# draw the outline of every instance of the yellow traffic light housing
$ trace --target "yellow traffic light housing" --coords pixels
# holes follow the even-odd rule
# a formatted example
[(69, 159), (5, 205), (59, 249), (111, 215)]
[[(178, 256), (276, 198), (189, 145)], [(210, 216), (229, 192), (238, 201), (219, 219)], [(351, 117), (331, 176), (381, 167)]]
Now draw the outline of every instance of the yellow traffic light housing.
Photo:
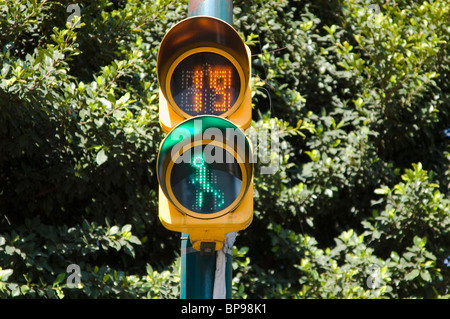
[(200, 115), (216, 115), (226, 118), (243, 130), (247, 129), (251, 123), (251, 60), (250, 51), (234, 28), (227, 23), (219, 19), (206, 16), (195, 16), (181, 21), (168, 31), (161, 43), (157, 59), (157, 73), (160, 86), (160, 123), (163, 131), (167, 133), (186, 119)]
[(170, 132), (161, 144), (157, 162), (157, 174), (159, 182), (159, 216), (162, 223), (167, 229), (189, 234), (194, 249), (200, 250), (201, 242), (208, 242), (215, 243), (215, 250), (221, 249), (227, 233), (244, 229), (251, 223), (253, 212), (253, 168), (252, 151), (250, 142), (242, 131), (228, 120), (215, 116), (197, 116), (181, 123)]
[(157, 161), (157, 173), (159, 184), (159, 216), (162, 223), (167, 229), (188, 234), (193, 248), (199, 250), (202, 244), (209, 243), (217, 250), (222, 248), (227, 233), (244, 229), (251, 223), (253, 214), (253, 172), (252, 147), (244, 132), (251, 124), (251, 58), (250, 51), (234, 28), (222, 20), (207, 16), (195, 16), (183, 20), (170, 29), (161, 42), (157, 59), (157, 74), (160, 87), (160, 123), (164, 132), (168, 134), (161, 144)]

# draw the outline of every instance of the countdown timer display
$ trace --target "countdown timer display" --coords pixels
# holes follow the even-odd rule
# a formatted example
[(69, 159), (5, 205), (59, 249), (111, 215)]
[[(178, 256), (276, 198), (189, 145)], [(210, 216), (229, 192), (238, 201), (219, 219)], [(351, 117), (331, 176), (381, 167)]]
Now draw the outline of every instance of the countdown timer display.
[(174, 107), (175, 111), (186, 118), (199, 115), (210, 115), (225, 116), (234, 110), (238, 105), (243, 96), (244, 90), (244, 86), (243, 73), (237, 62), (227, 53), (214, 48), (205, 48), (189, 51), (178, 58), (169, 72), (167, 79), (167, 86), (169, 94), (169, 100)]

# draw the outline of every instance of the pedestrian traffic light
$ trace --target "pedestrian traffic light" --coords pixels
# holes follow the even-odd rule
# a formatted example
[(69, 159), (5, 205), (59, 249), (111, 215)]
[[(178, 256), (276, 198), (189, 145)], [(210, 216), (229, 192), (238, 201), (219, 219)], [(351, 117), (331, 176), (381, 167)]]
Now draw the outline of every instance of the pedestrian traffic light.
[(189, 233), (193, 248), (199, 250), (202, 242), (216, 243), (216, 250), (221, 249), (226, 233), (244, 229), (251, 223), (253, 211), (253, 166), (251, 145), (244, 133), (230, 121), (216, 116), (203, 115), (186, 120), (173, 129), (166, 137), (161, 144), (157, 160), (157, 173), (159, 184), (159, 213), (162, 224), (170, 230)]
[(200, 115), (217, 115), (228, 119), (241, 129), (247, 129), (251, 123), (251, 79), (250, 51), (233, 27), (219, 19), (206, 16), (196, 16), (183, 20), (170, 29), (161, 42), (157, 59), (157, 73), (160, 86), (160, 123), (164, 132), (168, 133), (174, 127), (186, 119)]
[(250, 51), (233, 27), (219, 19), (206, 16), (196, 16), (185, 19), (170, 29), (161, 42), (157, 60), (157, 72), (160, 89), (160, 123), (164, 132), (168, 134), (160, 146), (157, 161), (157, 175), (159, 183), (159, 216), (162, 223), (167, 229), (188, 234), (194, 249), (200, 250), (204, 243), (214, 246), (216, 251), (222, 248), (227, 233), (244, 229), (251, 223), (253, 212), (253, 161), (251, 144), (243, 132), (251, 123)]

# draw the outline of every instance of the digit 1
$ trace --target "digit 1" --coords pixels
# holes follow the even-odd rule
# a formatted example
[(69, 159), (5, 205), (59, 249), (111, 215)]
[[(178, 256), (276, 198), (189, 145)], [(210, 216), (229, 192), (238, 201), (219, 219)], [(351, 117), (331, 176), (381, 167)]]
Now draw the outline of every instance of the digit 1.
[(198, 69), (194, 71), (194, 92), (195, 90), (194, 97), (194, 111), (197, 112), (201, 112), (203, 108), (202, 94), (203, 84), (203, 71), (202, 69)]

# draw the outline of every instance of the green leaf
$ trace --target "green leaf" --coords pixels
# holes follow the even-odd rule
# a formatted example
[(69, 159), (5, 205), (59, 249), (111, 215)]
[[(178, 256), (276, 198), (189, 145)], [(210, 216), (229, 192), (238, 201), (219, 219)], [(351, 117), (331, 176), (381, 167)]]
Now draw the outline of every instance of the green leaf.
[(8, 287), (11, 291), (11, 293), (12, 297), (16, 297), (20, 295), (20, 289), (19, 285), (15, 284), (11, 283), (13, 284), (9, 284)]
[(422, 279), (428, 282), (431, 282), (431, 276), (428, 270), (424, 270), (420, 272), (420, 275)]
[(420, 242), (420, 245), (422, 248), (426, 246), (427, 241), (427, 237), (423, 237)]
[(99, 165), (102, 165), (108, 158), (103, 149), (101, 150), (97, 153), (96, 159), (96, 163)]
[(4, 79), (8, 73), (10, 69), (10, 64), (6, 63), (3, 66), (2, 70), (1, 71), (1, 75)]
[(415, 236), (413, 240), (416, 247), (417, 246), (423, 248), (425, 247), (427, 241), (427, 237), (420, 238), (419, 236)]
[(397, 252), (393, 251), (392, 251), (390, 255), (391, 259), (395, 261), (395, 262), (399, 262), (400, 258)]
[(138, 237), (133, 235), (128, 239), (129, 242), (137, 245), (141, 245), (142, 244)]
[(315, 149), (311, 151), (305, 151), (306, 154), (310, 157), (313, 162), (318, 162), (316, 161), (320, 160), (320, 152), (317, 150)]
[(382, 186), (381, 188), (378, 188), (374, 190), (374, 193), (380, 195), (385, 195), (389, 194), (390, 189), (386, 186)]
[(64, 273), (60, 273), (57, 277), (53, 283), (53, 285), (57, 285), (62, 282), (63, 282), (64, 278), (65, 280), (66, 274)]
[(109, 231), (109, 235), (115, 235), (119, 232), (119, 228), (118, 226), (115, 226), (111, 227)]
[(13, 269), (9, 269), (1, 270), (1, 267), (0, 270), (0, 281), (6, 282), (8, 279), (13, 273)]
[(131, 245), (129, 246), (124, 246), (123, 248), (125, 252), (126, 253), (132, 257), (134, 258), (135, 257), (135, 253), (134, 249)]
[(126, 112), (118, 109), (113, 112), (113, 117), (117, 120), (121, 120), (126, 114)]
[(301, 23), (300, 26), (302, 30), (306, 32), (307, 31), (313, 26), (314, 22), (313, 21), (309, 21), (307, 22)]
[(132, 225), (131, 224), (127, 224), (125, 225), (121, 228), (121, 232), (123, 233), (126, 232), (130, 232), (132, 228)]
[(421, 272), (417, 269), (415, 269), (413, 270), (407, 274), (405, 276), (405, 280), (409, 281), (415, 279), (420, 273)]
[(5, 253), (8, 255), (13, 255), (15, 252), (15, 248), (12, 246), (7, 245), (5, 248)]

